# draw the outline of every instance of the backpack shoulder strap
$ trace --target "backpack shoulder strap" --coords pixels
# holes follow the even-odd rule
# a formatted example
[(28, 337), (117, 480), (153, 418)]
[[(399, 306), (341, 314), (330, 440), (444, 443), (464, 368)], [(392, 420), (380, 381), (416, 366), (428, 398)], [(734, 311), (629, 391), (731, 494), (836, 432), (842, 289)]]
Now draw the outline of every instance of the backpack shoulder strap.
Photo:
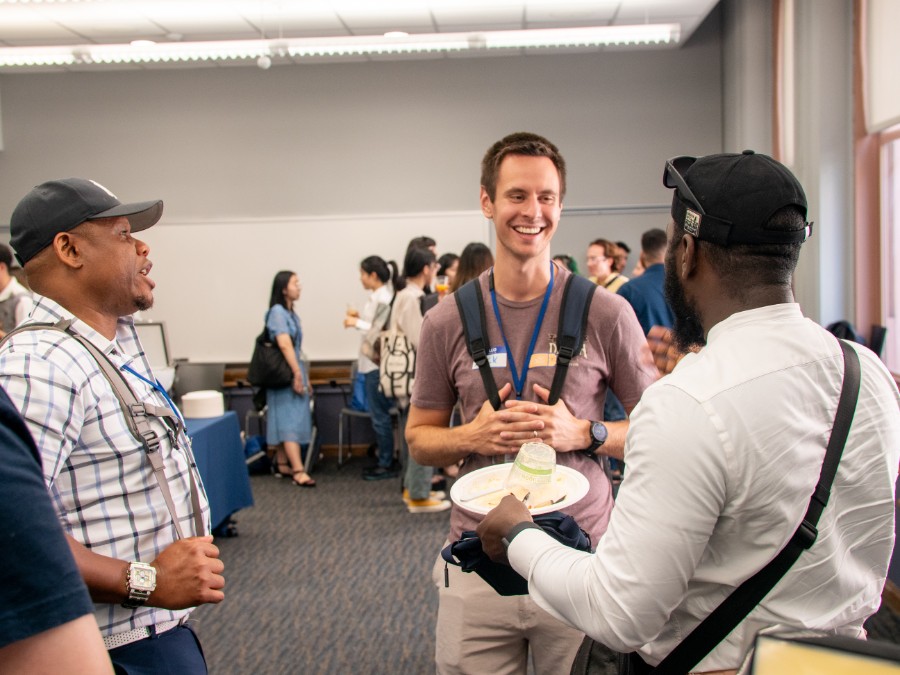
[(482, 378), (486, 392), (494, 410), (498, 410), (501, 404), (497, 387), (490, 366), (487, 355), (488, 343), (485, 328), (486, 322), (484, 304), (479, 280), (477, 278), (468, 282), (458, 289), (454, 294), (465, 334), (467, 350), (478, 368)]
[(549, 397), (549, 404), (553, 405), (559, 400), (566, 377), (569, 363), (580, 351), (584, 342), (589, 311), (597, 286), (587, 278), (573, 274), (568, 279), (564, 290), (557, 334), (557, 345), (558, 351), (556, 367)]

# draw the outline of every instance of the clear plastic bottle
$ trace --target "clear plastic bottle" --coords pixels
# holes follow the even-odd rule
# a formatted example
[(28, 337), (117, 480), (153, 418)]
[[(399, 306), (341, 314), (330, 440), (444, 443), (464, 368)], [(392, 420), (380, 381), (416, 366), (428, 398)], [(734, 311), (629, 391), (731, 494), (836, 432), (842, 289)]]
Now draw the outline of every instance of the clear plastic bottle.
[(528, 493), (535, 494), (551, 484), (556, 466), (556, 452), (552, 447), (538, 440), (523, 443), (517, 455), (504, 484), (504, 488), (516, 494), (521, 499)]

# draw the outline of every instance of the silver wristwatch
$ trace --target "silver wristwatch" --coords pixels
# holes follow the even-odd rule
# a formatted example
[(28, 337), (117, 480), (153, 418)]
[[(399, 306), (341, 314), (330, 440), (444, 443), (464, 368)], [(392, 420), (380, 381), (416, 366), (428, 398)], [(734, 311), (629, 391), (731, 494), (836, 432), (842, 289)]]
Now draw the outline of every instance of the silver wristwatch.
[(122, 606), (129, 609), (133, 609), (144, 605), (156, 587), (156, 569), (149, 564), (140, 562), (131, 562), (126, 573), (126, 589), (128, 593), (128, 597), (122, 604)]

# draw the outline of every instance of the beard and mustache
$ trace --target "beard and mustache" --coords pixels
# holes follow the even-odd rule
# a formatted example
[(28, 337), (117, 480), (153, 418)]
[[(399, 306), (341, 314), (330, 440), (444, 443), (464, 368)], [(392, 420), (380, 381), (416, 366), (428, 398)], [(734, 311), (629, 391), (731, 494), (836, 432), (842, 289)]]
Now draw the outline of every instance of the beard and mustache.
[(665, 297), (673, 313), (674, 321), (672, 332), (675, 347), (682, 352), (689, 352), (693, 348), (705, 346), (706, 340), (699, 311), (695, 303), (687, 298), (682, 284), (676, 272), (675, 251), (678, 239), (673, 238), (666, 252), (664, 290)]

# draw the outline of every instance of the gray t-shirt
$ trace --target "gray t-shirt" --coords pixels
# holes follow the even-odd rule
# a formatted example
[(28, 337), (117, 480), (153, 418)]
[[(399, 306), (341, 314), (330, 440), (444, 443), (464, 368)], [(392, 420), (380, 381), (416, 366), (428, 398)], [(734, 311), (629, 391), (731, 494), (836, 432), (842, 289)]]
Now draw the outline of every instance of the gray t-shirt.
[[(612, 388), (628, 409), (635, 405), (646, 387), (658, 378), (643, 332), (630, 306), (624, 299), (598, 287), (591, 305), (584, 348), (571, 362), (561, 398), (579, 419), (601, 420), (607, 387)], [(411, 404), (424, 409), (449, 410), (460, 400), (463, 422), (473, 420), (487, 398), (480, 374), (467, 351), (461, 322), (454, 299), (446, 299), (426, 314), (417, 353), (417, 374)], [(576, 469), (587, 477), (591, 485), (589, 494), (567, 510), (590, 535), (594, 545), (605, 530), (613, 504), (611, 487), (599, 463), (580, 452), (559, 452), (556, 462)], [(556, 338), (564, 286), (571, 273), (555, 263), (555, 278), (552, 293), (538, 336), (522, 395), (523, 400), (537, 400), (532, 390), (533, 382), (550, 389), (555, 370)], [(544, 296), (525, 302), (511, 302), (497, 295), (504, 331), (517, 368), (520, 373)], [(479, 277), (482, 288), (489, 341), (494, 359), (492, 370), (498, 389), (512, 380), (502, 336), (495, 317), (489, 291), (489, 271)], [(455, 542), (464, 530), (475, 530), (479, 518), (453, 505), (450, 540)], [(461, 475), (502, 460), (473, 454), (465, 460)]]

